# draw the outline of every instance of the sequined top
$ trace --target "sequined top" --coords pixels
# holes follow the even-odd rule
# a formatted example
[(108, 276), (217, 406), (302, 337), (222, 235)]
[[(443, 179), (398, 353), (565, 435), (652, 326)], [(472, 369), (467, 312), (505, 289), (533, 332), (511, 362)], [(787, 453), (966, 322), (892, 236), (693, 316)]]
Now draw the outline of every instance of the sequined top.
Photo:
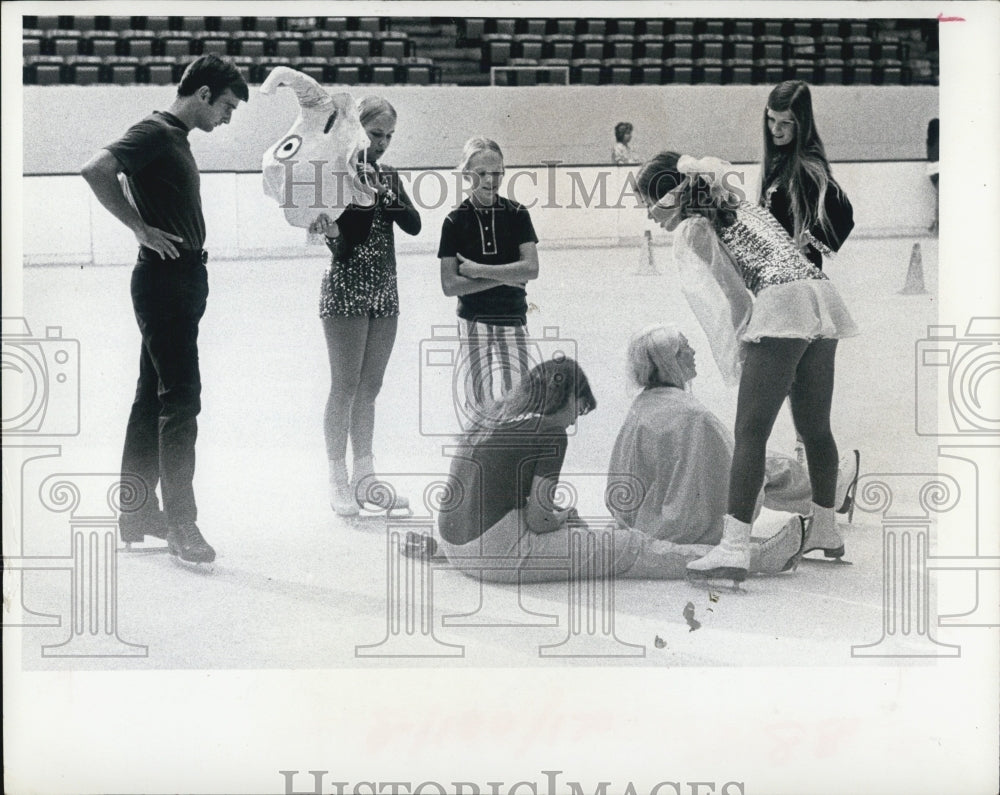
[(718, 230), (718, 237), (738, 266), (746, 286), (755, 296), (766, 287), (809, 279), (826, 280), (824, 273), (804, 257), (795, 246), (788, 234), (768, 211), (743, 201), (735, 210), (736, 219), (733, 224)]
[(382, 201), (377, 201), (374, 208), (370, 232), (365, 240), (353, 245), (345, 234), (329, 242), (333, 255), (322, 282), (320, 305), (320, 317), (361, 317), (380, 318), (397, 316), (399, 312), (393, 221)]

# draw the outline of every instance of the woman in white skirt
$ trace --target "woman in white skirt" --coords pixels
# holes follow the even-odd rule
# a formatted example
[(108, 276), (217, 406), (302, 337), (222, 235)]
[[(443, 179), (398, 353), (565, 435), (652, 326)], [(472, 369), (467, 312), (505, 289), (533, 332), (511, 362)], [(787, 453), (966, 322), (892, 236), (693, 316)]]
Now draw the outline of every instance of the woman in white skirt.
[(744, 200), (729, 188), (730, 165), (717, 159), (697, 159), (663, 151), (641, 167), (636, 184), (652, 218), (668, 231), (680, 230), (674, 240), (682, 286), (708, 337), (725, 376), (739, 374), (735, 443), (722, 540), (708, 555), (687, 565), (689, 576), (744, 579), (749, 564), (751, 524), (765, 472), (767, 442), (783, 401), (789, 397), (796, 429), (806, 448), (812, 496), (812, 521), (802, 551), (822, 550), (827, 557), (843, 557), (845, 547), (835, 524), (835, 496), (839, 456), (830, 425), (837, 340), (858, 332), (836, 288), (822, 271), (806, 259), (774, 217), (764, 209)]

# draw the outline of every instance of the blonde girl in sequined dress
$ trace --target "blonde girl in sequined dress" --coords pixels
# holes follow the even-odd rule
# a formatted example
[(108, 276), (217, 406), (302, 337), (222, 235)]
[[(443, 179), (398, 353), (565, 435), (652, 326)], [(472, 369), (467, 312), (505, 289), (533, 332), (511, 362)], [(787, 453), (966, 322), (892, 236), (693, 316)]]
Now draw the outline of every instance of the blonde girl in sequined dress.
[[(421, 219), (393, 169), (378, 164), (389, 145), (396, 128), (396, 111), (385, 99), (369, 96), (359, 101), (359, 117), (371, 142), (358, 164), (360, 175), (377, 190), (377, 199), (372, 207), (349, 206), (335, 222), (322, 213), (309, 231), (324, 234), (333, 257), (322, 281), (320, 310), (328, 351), (332, 384), (323, 419), (329, 467), (330, 503), (336, 514), (346, 516), (358, 514), (368, 495), (377, 493), (372, 451), (375, 403), (395, 340), (399, 310), (394, 237), (395, 225), (411, 236), (420, 233)], [(353, 468), (350, 474), (345, 461), (348, 439), (353, 451)], [(395, 497), (393, 504), (376, 506), (389, 509), (406, 507), (405, 497)]]
[(729, 185), (741, 185), (726, 162), (710, 158), (700, 160), (664, 151), (643, 165), (637, 177), (638, 188), (653, 220), (672, 233), (681, 285), (708, 338), (725, 378), (739, 383), (733, 459), (721, 542), (702, 558), (687, 565), (690, 576), (744, 579), (749, 562), (751, 526), (756, 499), (764, 480), (767, 441), (783, 401), (789, 397), (795, 425), (806, 447), (812, 496), (812, 519), (801, 551), (822, 550), (827, 557), (842, 557), (845, 548), (835, 524), (834, 509), (839, 457), (830, 422), (837, 340), (857, 333), (857, 329), (833, 283), (805, 257), (777, 221), (765, 209), (743, 200)]

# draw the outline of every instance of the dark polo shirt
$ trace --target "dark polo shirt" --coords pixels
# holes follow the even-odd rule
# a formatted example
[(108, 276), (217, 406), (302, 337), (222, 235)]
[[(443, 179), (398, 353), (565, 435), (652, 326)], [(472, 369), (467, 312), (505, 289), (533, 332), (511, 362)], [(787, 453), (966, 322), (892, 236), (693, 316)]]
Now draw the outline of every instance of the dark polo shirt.
[(187, 127), (175, 115), (155, 110), (151, 115), (129, 128), (121, 138), (105, 147), (122, 165), (128, 189), (138, 213), (145, 223), (183, 238), (180, 248), (195, 250), (203, 248), (205, 238), (205, 228), (200, 195), (200, 175), (189, 144)]
[[(498, 197), (496, 202), (492, 207), (476, 208), (468, 198), (447, 216), (443, 223), (438, 258), (453, 257), (459, 254), (468, 259), (486, 265), (501, 265), (516, 262), (520, 259), (520, 244), (538, 242), (527, 208), (504, 197)], [(457, 313), (462, 319), (492, 323), (496, 325), (525, 325), (527, 312), (526, 291), (521, 287), (503, 285), (480, 292), (459, 296)]]

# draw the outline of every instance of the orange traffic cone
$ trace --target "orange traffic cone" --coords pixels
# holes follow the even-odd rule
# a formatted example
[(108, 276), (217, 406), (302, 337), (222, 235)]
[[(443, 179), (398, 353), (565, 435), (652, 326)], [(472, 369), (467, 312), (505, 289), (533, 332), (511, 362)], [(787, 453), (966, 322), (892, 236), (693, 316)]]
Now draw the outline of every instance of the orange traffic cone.
[(640, 247), (638, 263), (635, 275), (659, 275), (660, 273), (656, 265), (655, 260), (651, 234), (651, 230), (646, 229)]
[(927, 290), (925, 288), (922, 263), (922, 257), (920, 243), (913, 244), (905, 285), (899, 293), (905, 295), (927, 294)]

